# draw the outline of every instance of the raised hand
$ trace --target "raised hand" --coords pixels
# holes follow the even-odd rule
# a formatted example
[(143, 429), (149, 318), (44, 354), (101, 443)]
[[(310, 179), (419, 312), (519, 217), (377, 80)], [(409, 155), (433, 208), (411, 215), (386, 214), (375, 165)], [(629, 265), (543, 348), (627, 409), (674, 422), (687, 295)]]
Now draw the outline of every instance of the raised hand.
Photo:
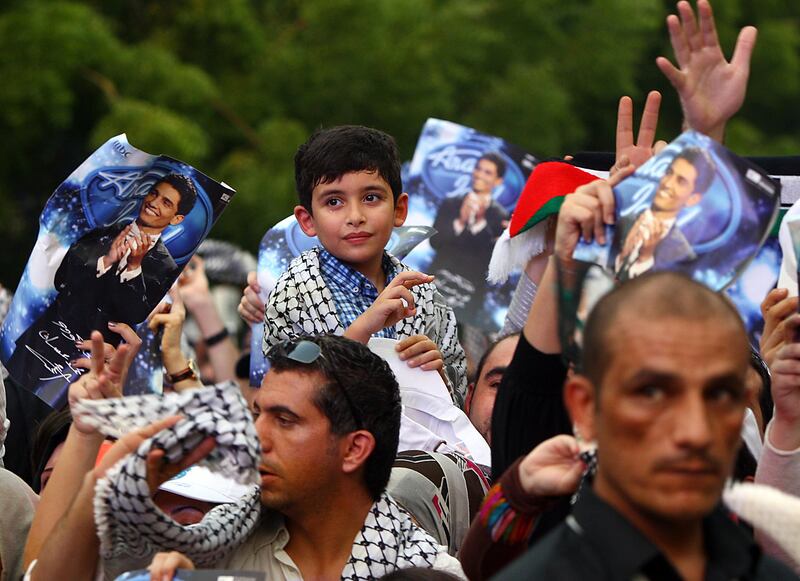
[(674, 14), (667, 17), (667, 25), (678, 68), (664, 57), (658, 57), (656, 64), (678, 92), (686, 125), (721, 142), (726, 123), (741, 107), (745, 97), (751, 57), (758, 33), (755, 27), (747, 26), (740, 31), (731, 61), (726, 61), (719, 43), (711, 7), (707, 0), (698, 0), (699, 23), (690, 4), (684, 0), (677, 5), (680, 18)]
[[(178, 279), (178, 288), (180, 292), (180, 297), (183, 301), (188, 309), (192, 311), (196, 305), (210, 300), (210, 295), (209, 282), (205, 272), (204, 263), (203, 259), (195, 254)], [(262, 319), (263, 317), (263, 308), (262, 310)]]
[(767, 365), (771, 368), (777, 353), (785, 344), (794, 341), (793, 330), (789, 328), (788, 321), (794, 313), (798, 312), (798, 296), (790, 297), (787, 289), (777, 289), (770, 291), (761, 305), (761, 312), (764, 319), (764, 326), (760, 340), (760, 353)]
[[(128, 344), (122, 344), (114, 351), (106, 365), (107, 346), (103, 341), (102, 333), (94, 330), (91, 335), (91, 346), (90, 371), (71, 384), (68, 393), (68, 401), (71, 408), (80, 399), (103, 399), (121, 397), (123, 385), (129, 368), (141, 342), (132, 345)], [(84, 434), (92, 434), (96, 432), (94, 427), (85, 424), (76, 416), (73, 423), (76, 429)]]
[(573, 253), (581, 237), (588, 243), (595, 239), (601, 244), (605, 244), (605, 226), (615, 223), (615, 204), (612, 188), (635, 170), (633, 165), (629, 164), (619, 170), (607, 180), (597, 180), (582, 186), (566, 197), (558, 215), (554, 245), (554, 253), (561, 262), (571, 263)]
[(620, 99), (618, 110), (616, 137), (615, 163), (609, 172), (613, 175), (621, 168), (631, 164), (637, 168), (659, 151), (661, 142), (654, 142), (658, 122), (661, 94), (657, 91), (651, 91), (647, 97), (639, 128), (638, 137), (634, 141), (633, 122), (633, 102), (630, 97), (624, 96)]
[(264, 323), (264, 316), (265, 306), (259, 295), (261, 288), (257, 281), (257, 275), (255, 271), (248, 272), (247, 281), (248, 283), (244, 291), (237, 310), (241, 318), (246, 322), (250, 324)]
[(352, 323), (345, 332), (344, 336), (363, 343), (368, 342), (371, 335), (384, 328), (393, 326), (402, 319), (416, 315), (416, 307), (413, 295), (409, 289), (418, 285), (432, 282), (435, 277), (416, 271), (403, 271), (396, 276), (379, 295), (368, 309)]
[(560, 496), (573, 493), (577, 489), (585, 464), (579, 459), (579, 447), (575, 437), (564, 435), (559, 435), (545, 441), (540, 444), (523, 459), (519, 466), (520, 483), (525, 492), (533, 496), (545, 497), (550, 496)]
[[(205, 458), (214, 449), (216, 442), (211, 435), (202, 441), (182, 459), (174, 463), (170, 463), (166, 461), (164, 449), (152, 449), (146, 458), (148, 487), (151, 495), (157, 491), (159, 486), (185, 469)], [(99, 479), (105, 476), (107, 471), (123, 458), (136, 451), (141, 444), (161, 431), (175, 425), (181, 420), (181, 416), (171, 416), (156, 421), (146, 426), (131, 431), (127, 433), (114, 443), (94, 469), (95, 477)]]

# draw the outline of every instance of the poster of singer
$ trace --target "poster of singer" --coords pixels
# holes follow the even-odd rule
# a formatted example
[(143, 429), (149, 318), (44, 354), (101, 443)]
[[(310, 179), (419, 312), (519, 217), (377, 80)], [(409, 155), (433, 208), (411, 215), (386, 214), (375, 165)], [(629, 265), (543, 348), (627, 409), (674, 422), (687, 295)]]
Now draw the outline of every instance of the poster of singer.
[(427, 244), (423, 244), (407, 257), (406, 264), (436, 277), (435, 284), (455, 313), (459, 323), (465, 323), (491, 333), (501, 328), (517, 277), (496, 288), (485, 281), (494, 244), (506, 226), (520, 193), (537, 161), (535, 157), (500, 138), (487, 135), (468, 127), (437, 119), (428, 119), (423, 128), (404, 185), (410, 197), (407, 223), (432, 226), (438, 231)]
[(616, 221), (614, 226), (608, 226), (610, 245), (580, 242), (573, 256), (577, 259), (603, 265), (622, 281), (656, 270), (671, 270), (683, 272), (717, 291), (727, 287), (757, 253), (767, 237), (778, 214), (780, 201), (780, 185), (754, 164), (735, 155), (713, 140), (694, 131), (687, 131), (614, 188)]
[(83, 370), (74, 368), (70, 361), (85, 355), (74, 343), (88, 338), (92, 330), (99, 330), (108, 344), (117, 345), (121, 340), (114, 327), (122, 322), (133, 327), (143, 321), (164, 296), (231, 199), (235, 191), (182, 162), (165, 156), (154, 156), (132, 147), (124, 134), (108, 140), (58, 186), (41, 213), (39, 234), (0, 334), (0, 358), (14, 379), (56, 408), (65, 401), (68, 384)]

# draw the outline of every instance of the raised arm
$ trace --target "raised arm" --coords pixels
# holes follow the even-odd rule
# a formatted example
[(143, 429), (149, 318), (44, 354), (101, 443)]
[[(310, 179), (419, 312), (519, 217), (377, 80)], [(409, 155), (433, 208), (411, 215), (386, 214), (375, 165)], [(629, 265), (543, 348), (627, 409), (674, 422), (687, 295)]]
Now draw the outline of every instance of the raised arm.
[(726, 61), (719, 42), (711, 6), (708, 0), (698, 0), (698, 19), (688, 1), (680, 1), (677, 6), (679, 15), (668, 15), (667, 24), (674, 53), (678, 65), (676, 68), (666, 57), (657, 57), (656, 64), (678, 93), (683, 111), (685, 128), (692, 128), (722, 143), (726, 124), (738, 111), (744, 102), (750, 69), (751, 56), (756, 43), (757, 31), (755, 27), (747, 26), (740, 31), (731, 61)]
[[(43, 492), (33, 520), (24, 553), (25, 567), (40, 556), (46, 539), (57, 528), (56, 524), (62, 523), (68, 508), (78, 495), (85, 483), (85, 476), (94, 466), (103, 437), (94, 428), (79, 421), (73, 421), (60, 456), (47, 487)], [(102, 335), (96, 330), (91, 335), (92, 358), (88, 361), (77, 362), (79, 366), (90, 365), (90, 372), (82, 376), (70, 386), (68, 398), (71, 405), (80, 399), (101, 399), (121, 396), (125, 376), (140, 344), (136, 335), (127, 325), (119, 324), (121, 336), (127, 341), (111, 355), (109, 345), (104, 345)], [(88, 508), (81, 505), (74, 510), (88, 510), (90, 519), (92, 512), (90, 502)], [(84, 534), (83, 528), (79, 526), (79, 536)], [(106, 365), (106, 355), (110, 355), (110, 362)]]

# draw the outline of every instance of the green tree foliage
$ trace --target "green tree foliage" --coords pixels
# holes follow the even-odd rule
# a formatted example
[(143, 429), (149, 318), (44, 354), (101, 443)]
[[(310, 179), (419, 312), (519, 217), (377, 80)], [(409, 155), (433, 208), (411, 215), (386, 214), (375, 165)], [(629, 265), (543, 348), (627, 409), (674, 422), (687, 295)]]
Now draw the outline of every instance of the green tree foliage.
[[(178, 157), (234, 187), (238, 193), (213, 233), (254, 251), (264, 230), (289, 214), (294, 206), (293, 153), (316, 127), (345, 123), (371, 124), (395, 135), (405, 158), (410, 158), (421, 126), (428, 117), (446, 118), (507, 138), (541, 157), (612, 148), (618, 97), (630, 93), (639, 111), (648, 90), (659, 89), (665, 94), (659, 136), (668, 140), (680, 130), (681, 114), (675, 95), (654, 64), (657, 55), (672, 56), (664, 19), (675, 3), (662, 0), (263, 0), (7, 0), (0, 5), (0, 211), (3, 247), (14, 251), (0, 254), (0, 283), (14, 287), (36, 235), (39, 212), (52, 189), (97, 146), (116, 133), (126, 132), (131, 143), (147, 151)], [(715, 0), (718, 29), (726, 54), (730, 55), (740, 26), (753, 23), (760, 28), (748, 97), (742, 112), (729, 126), (727, 144), (743, 154), (797, 154), (800, 150), (798, 95), (800, 91), (800, 3), (789, 0)]]

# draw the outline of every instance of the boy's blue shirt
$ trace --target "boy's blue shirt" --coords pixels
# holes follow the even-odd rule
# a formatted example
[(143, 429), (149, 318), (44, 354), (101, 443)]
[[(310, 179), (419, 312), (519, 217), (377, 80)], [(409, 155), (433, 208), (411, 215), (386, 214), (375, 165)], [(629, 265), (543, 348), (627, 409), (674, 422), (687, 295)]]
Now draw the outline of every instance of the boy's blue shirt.
[[(372, 305), (379, 295), (376, 287), (362, 274), (343, 263), (324, 248), (319, 252), (320, 266), (320, 271), (334, 301), (339, 319), (343, 327), (347, 328)], [(386, 286), (399, 272), (385, 251), (382, 260), (382, 268), (386, 278)], [(395, 327), (387, 327), (377, 332), (372, 336), (396, 339), (397, 333)]]

